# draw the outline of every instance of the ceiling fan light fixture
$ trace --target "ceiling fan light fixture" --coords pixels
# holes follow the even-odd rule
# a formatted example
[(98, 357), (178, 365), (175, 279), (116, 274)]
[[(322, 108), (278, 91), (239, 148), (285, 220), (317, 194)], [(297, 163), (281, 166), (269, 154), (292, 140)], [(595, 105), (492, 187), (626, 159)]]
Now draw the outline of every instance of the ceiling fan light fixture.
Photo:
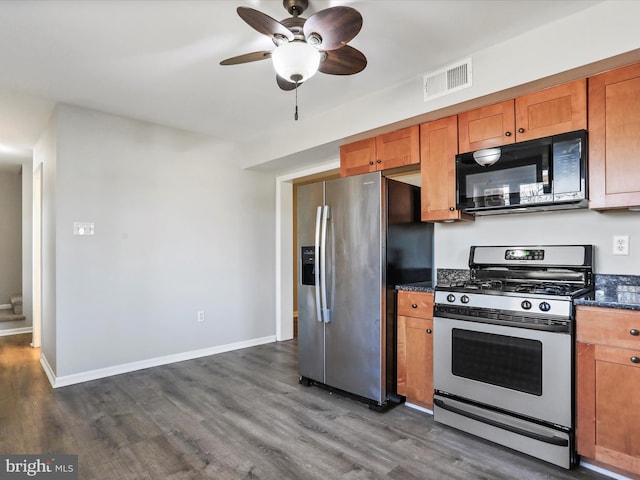
[(272, 53), (271, 56), (276, 73), (281, 77), (293, 83), (302, 83), (312, 76), (318, 71), (321, 55), (319, 50), (303, 41), (295, 40), (278, 46)]

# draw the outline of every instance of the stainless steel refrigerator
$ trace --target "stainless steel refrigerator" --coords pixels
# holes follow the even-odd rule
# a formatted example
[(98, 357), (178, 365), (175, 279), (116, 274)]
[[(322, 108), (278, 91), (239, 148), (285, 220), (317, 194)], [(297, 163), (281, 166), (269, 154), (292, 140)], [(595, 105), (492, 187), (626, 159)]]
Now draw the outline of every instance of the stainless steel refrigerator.
[(351, 394), (368, 403), (373, 408), (384, 409), (398, 399), (396, 395), (396, 349), (395, 284), (432, 281), (433, 237), (433, 224), (420, 222), (420, 189), (412, 185), (387, 179), (379, 172), (371, 173), (300, 186), (297, 195), (298, 284), (298, 349), (300, 382), (307, 384), (317, 384)]

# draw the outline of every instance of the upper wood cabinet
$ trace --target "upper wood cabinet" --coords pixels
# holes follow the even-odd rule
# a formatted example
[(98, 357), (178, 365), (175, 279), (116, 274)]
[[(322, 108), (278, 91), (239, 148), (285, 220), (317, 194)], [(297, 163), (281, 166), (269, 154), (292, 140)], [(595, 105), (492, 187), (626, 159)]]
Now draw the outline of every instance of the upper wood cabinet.
[(589, 188), (590, 208), (597, 209), (640, 207), (640, 63), (600, 74), (589, 79)]
[(516, 140), (519, 142), (577, 130), (587, 129), (587, 83), (585, 78), (573, 82), (546, 89), (524, 96), (515, 99), (516, 128)]
[(587, 128), (587, 95), (586, 78), (569, 83), (564, 84), (500, 103), (458, 114), (459, 130), (459, 150), (463, 153), (491, 147), (524, 141)]
[(474, 218), (456, 210), (456, 199), (455, 156), (458, 152), (458, 123), (456, 115), (420, 125), (421, 186), (421, 217), (422, 221), (438, 222), (443, 221), (468, 220)]
[(340, 176), (342, 177), (372, 172), (376, 170), (376, 139), (375, 137), (340, 146)]
[(577, 451), (581, 455), (640, 475), (640, 378), (640, 311), (578, 306), (576, 310), (577, 360), (576, 398), (577, 406), (576, 435)]
[(514, 128), (515, 122), (514, 99), (458, 114), (459, 136), (459, 150), (463, 153), (480, 149), (503, 145), (515, 142)]
[(341, 177), (400, 167), (408, 165), (418, 165), (420, 161), (420, 145), (419, 126), (417, 125), (345, 145), (340, 147), (341, 170)]

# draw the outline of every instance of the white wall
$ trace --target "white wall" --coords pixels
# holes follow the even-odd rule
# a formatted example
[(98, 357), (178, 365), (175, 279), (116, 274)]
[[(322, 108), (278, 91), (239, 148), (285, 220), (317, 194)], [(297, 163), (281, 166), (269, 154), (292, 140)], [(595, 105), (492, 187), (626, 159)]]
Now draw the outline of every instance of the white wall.
[[(55, 187), (55, 310), (57, 338), (55, 375), (59, 377), (213, 347), (275, 336), (274, 302), (274, 226), (275, 184), (273, 176), (242, 170), (233, 148), (203, 136), (60, 104), (55, 111), (56, 164)], [(95, 222), (95, 236), (73, 236), (74, 221)], [(196, 323), (196, 311), (205, 310), (206, 321)]]
[(22, 161), (22, 173), (21, 177), (22, 185), (22, 206), (21, 219), (22, 241), (22, 257), (21, 262), (22, 280), (23, 313), (26, 318), (24, 322), (24, 326), (31, 326), (33, 316), (32, 263), (32, 233), (33, 229), (32, 220), (33, 175), (32, 158), (27, 158)]
[[(500, 215), (477, 217), (475, 221), (435, 225), (435, 268), (468, 268), (469, 247), (473, 245), (512, 245), (571, 244), (592, 244), (596, 246), (595, 273), (640, 275), (640, 212), (618, 211), (609, 211), (601, 213), (585, 209)], [(613, 256), (612, 251), (612, 235), (630, 235), (630, 256)]]
[(41, 356), (55, 374), (56, 368), (57, 341), (56, 320), (56, 247), (55, 243), (56, 231), (56, 172), (57, 162), (56, 139), (56, 120), (54, 115), (50, 119), (34, 148), (33, 157), (33, 172), (41, 165), (42, 171), (42, 205), (41, 214), (42, 218), (41, 231), (41, 328), (40, 334), (41, 344)]
[[(0, 172), (0, 286), (0, 304), (9, 304), (10, 296), (22, 292), (22, 175), (17, 172)], [(0, 322), (0, 330), (26, 326), (24, 321), (17, 322)]]
[(21, 270), (21, 262), (22, 222), (21, 218), (22, 206), (22, 178), (20, 173), (14, 172), (0, 172), (0, 222), (2, 234), (0, 236), (0, 304), (8, 304), (10, 295), (21, 292), (21, 283), (22, 279)]

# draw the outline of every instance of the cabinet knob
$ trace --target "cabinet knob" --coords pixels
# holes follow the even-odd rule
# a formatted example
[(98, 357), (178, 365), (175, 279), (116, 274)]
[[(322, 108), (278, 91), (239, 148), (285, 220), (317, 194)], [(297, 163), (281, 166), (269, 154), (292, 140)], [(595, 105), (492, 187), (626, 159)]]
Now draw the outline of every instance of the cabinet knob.
[(374, 165), (374, 162), (373, 161), (369, 161), (369, 165)]
[(525, 129), (524, 131), (524, 128), (519, 128), (518, 131), (518, 133), (524, 133)]
[(449, 210), (453, 212), (455, 209), (454, 207), (449, 207)]
[(426, 333), (429, 334), (433, 333), (432, 332), (432, 329), (426, 329)]
[(410, 306), (415, 309), (418, 307), (417, 304), (415, 304), (415, 303)]
[(508, 137), (509, 137), (513, 134), (509, 131), (507, 131), (506, 133), (505, 131), (505, 136)]
[(637, 336), (640, 335), (640, 331), (636, 329), (632, 329), (628, 332), (633, 336)]
[(379, 159), (375, 161), (377, 162), (376, 163), (380, 164), (381, 163), (383, 162)]
[(634, 356), (630, 358), (631, 362), (636, 364), (640, 363), (640, 358), (636, 356)]

